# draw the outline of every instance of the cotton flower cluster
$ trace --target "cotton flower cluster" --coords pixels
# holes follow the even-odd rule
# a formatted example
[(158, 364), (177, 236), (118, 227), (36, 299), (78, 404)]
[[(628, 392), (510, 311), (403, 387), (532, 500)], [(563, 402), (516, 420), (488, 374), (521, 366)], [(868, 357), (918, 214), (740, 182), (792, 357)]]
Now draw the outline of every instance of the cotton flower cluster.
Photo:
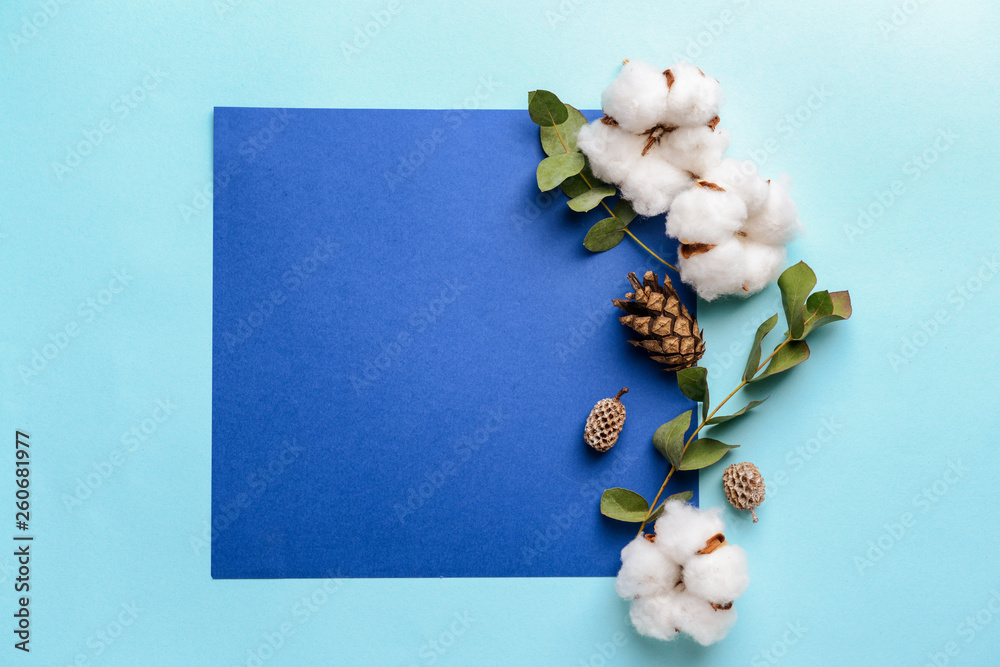
[(723, 97), (719, 83), (691, 64), (681, 62), (662, 72), (641, 61), (629, 60), (601, 98), (605, 117), (581, 128), (576, 140), (596, 177), (618, 186), (624, 199), (629, 200), (636, 212), (647, 217), (668, 213), (666, 234), (681, 241), (679, 265), (682, 280), (693, 286), (704, 300), (732, 294), (747, 295), (758, 291), (777, 278), (785, 261), (785, 245), (800, 228), (796, 207), (789, 196), (788, 182), (764, 180), (752, 162), (722, 158), (730, 142), (730, 134), (719, 125), (718, 109)]
[(749, 582), (745, 553), (741, 547), (726, 543), (722, 533), (724, 526), (718, 510), (702, 510), (679, 501), (670, 501), (655, 525), (655, 536), (638, 536), (621, 551), (622, 567), (616, 579), (616, 591), (624, 599), (631, 600), (630, 617), (635, 628), (642, 635), (669, 641), (679, 633), (687, 634), (700, 644), (707, 646), (725, 637), (738, 616), (732, 604), (745, 590)]

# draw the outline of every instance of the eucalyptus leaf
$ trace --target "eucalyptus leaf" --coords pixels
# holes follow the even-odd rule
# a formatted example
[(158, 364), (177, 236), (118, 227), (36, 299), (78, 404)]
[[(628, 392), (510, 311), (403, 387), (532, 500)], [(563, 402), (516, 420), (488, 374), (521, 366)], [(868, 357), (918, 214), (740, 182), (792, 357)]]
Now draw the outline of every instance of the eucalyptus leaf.
[(684, 447), (685, 435), (690, 425), (693, 411), (688, 411), (679, 415), (669, 422), (660, 426), (653, 435), (653, 446), (676, 468), (681, 463)]
[(761, 350), (761, 345), (764, 338), (776, 325), (779, 316), (775, 314), (759, 326), (755, 335), (754, 340), (747, 362), (743, 376), (743, 381), (750, 382), (756, 373), (760, 364)]
[(630, 224), (634, 220), (637, 215), (629, 201), (622, 199), (620, 199), (614, 207), (613, 212), (614, 217), (618, 218), (626, 224)]
[(555, 94), (545, 90), (537, 90), (528, 93), (528, 109), (531, 120), (541, 126), (551, 126), (558, 125), (566, 121), (569, 116), (566, 107)]
[(688, 447), (679, 470), (698, 470), (709, 466), (717, 462), (730, 450), (739, 446), (728, 445), (720, 441), (710, 438), (700, 438), (693, 441)]
[(598, 206), (605, 197), (613, 196), (618, 191), (615, 187), (606, 185), (591, 189), (584, 193), (571, 199), (568, 203), (569, 207), (573, 210), (579, 212), (589, 211)]
[(675, 500), (687, 503), (693, 499), (693, 491), (686, 491), (684, 492), (677, 493), (668, 497), (653, 511), (648, 520), (648, 522), (653, 522), (661, 516), (665, 510), (665, 505), (670, 502)]
[(809, 348), (806, 342), (801, 340), (792, 340), (786, 344), (774, 355), (766, 369), (759, 375), (752, 380), (752, 382), (757, 382), (774, 375), (784, 372), (808, 359), (810, 354)]
[(592, 252), (604, 252), (618, 245), (624, 237), (623, 227), (620, 224), (620, 220), (616, 218), (605, 218), (596, 223), (588, 232), (584, 239), (583, 245)]
[(602, 514), (610, 518), (625, 522), (640, 523), (645, 519), (649, 511), (649, 506), (646, 500), (640, 495), (627, 489), (617, 487), (605, 490), (602, 495), (600, 508)]
[[(845, 291), (827, 293), (832, 307), (832, 311), (824, 315), (825, 309), (825, 299), (824, 303), (824, 310), (819, 310), (819, 304), (814, 302), (817, 307), (816, 313), (810, 313), (807, 318), (803, 335), (804, 337), (814, 330), (833, 322), (842, 321), (850, 318), (852, 314), (852, 306), (849, 292)], [(806, 311), (809, 312), (809, 300), (821, 293), (816, 293), (807, 300)]]
[(733, 414), (724, 416), (716, 416), (706, 422), (707, 425), (712, 425), (721, 424), (737, 418), (745, 414), (749, 411), (764, 403), (769, 397), (765, 397), (764, 399), (750, 401), (745, 407)]
[(579, 153), (568, 153), (545, 158), (539, 163), (536, 173), (537, 184), (541, 191), (547, 191), (553, 189), (565, 180), (580, 173), (584, 167), (586, 162), (584, 156)]
[(706, 368), (698, 366), (694, 366), (677, 372), (677, 380), (679, 388), (684, 395), (692, 400), (702, 404), (702, 419), (706, 419), (709, 409), (709, 389), (707, 381), (708, 372)]
[(565, 105), (568, 115), (567, 120), (555, 126), (541, 126), (539, 131), (541, 144), (545, 153), (550, 156), (570, 152), (578, 152), (576, 137), (581, 127), (588, 123), (583, 114), (569, 104)]
[(804, 307), (807, 297), (816, 284), (816, 276), (810, 267), (803, 262), (799, 263), (785, 270), (778, 279), (777, 283), (781, 292), (783, 306), (792, 339), (801, 339), (804, 334)]

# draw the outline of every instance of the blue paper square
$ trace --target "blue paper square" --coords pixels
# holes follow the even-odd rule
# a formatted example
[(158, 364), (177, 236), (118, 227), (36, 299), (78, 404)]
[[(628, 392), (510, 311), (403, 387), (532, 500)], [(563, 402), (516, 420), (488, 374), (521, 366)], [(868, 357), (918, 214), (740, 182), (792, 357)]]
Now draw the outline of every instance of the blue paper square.
[[(611, 576), (618, 570), (620, 550), (637, 528), (599, 516), (601, 490), (621, 485), (653, 498), (669, 465), (649, 444), (654, 428), (693, 405), (677, 391), (674, 378), (629, 345), (610, 300), (628, 291), (627, 272), (663, 268), (632, 243), (595, 256), (580, 245), (587, 228), (602, 216), (569, 212), (561, 193), (539, 194), (533, 174), (541, 155), (536, 128), (521, 111), (351, 110), (219, 108), (215, 111), (212, 572), (215, 578), (330, 577)], [(627, 386), (628, 419), (620, 441), (608, 454), (595, 454), (582, 441), (583, 423), (593, 404)], [(662, 232), (662, 219), (637, 224), (648, 244), (674, 256)], [(671, 482), (671, 492), (696, 489), (696, 474), (683, 474)], [(690, 309), (694, 301), (677, 282)]]

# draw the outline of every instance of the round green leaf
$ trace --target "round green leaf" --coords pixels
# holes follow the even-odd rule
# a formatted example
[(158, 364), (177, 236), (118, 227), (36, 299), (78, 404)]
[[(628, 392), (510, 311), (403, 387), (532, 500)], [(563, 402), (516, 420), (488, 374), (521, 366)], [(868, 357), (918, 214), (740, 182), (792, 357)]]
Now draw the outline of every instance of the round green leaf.
[(653, 445), (663, 456), (667, 458), (674, 467), (680, 467), (684, 445), (685, 435), (691, 423), (692, 410), (688, 410), (667, 423), (660, 426), (653, 435)]
[(558, 125), (566, 121), (569, 115), (565, 105), (561, 102), (557, 96), (549, 91), (541, 90), (529, 92), (528, 101), (528, 110), (532, 121), (541, 126), (551, 126)]
[(801, 339), (804, 334), (804, 307), (807, 297), (816, 284), (816, 275), (809, 266), (803, 262), (799, 263), (785, 270), (778, 279), (777, 283), (781, 292), (783, 306), (792, 339)]
[(541, 144), (546, 155), (551, 156), (568, 152), (578, 152), (576, 138), (580, 128), (587, 124), (587, 120), (580, 111), (569, 105), (565, 105), (568, 115), (567, 120), (555, 126), (542, 126), (539, 131)]
[(684, 455), (680, 470), (698, 470), (709, 466), (719, 461), (728, 451), (737, 447), (726, 444), (711, 438), (699, 438), (689, 445)]
[(650, 516), (648, 521), (653, 522), (662, 515), (665, 510), (665, 505), (670, 502), (676, 500), (684, 502), (690, 502), (693, 498), (693, 491), (687, 491), (674, 494), (665, 499)]
[(626, 522), (640, 523), (645, 519), (649, 509), (647, 501), (640, 495), (627, 489), (615, 487), (604, 491), (601, 500), (601, 513), (610, 518)]
[(568, 204), (571, 209), (578, 212), (582, 212), (589, 211), (598, 206), (605, 197), (613, 196), (618, 190), (613, 186), (605, 185), (591, 189), (584, 193), (571, 199)]
[(547, 191), (553, 189), (565, 180), (580, 173), (586, 164), (584, 156), (579, 153), (569, 153), (545, 158), (539, 163), (536, 173), (537, 184), (541, 191)]
[(603, 219), (594, 225), (588, 232), (583, 243), (586, 248), (593, 252), (604, 252), (616, 246), (623, 240), (624, 236), (623, 227), (620, 220), (612, 217)]

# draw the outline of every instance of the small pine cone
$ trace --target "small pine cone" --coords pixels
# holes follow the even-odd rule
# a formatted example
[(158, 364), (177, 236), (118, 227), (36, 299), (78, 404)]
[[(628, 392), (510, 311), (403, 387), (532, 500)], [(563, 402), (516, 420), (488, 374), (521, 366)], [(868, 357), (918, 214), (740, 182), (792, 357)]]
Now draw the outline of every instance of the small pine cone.
[(633, 272), (627, 276), (635, 292), (626, 294), (626, 299), (613, 299), (614, 305), (628, 314), (619, 318), (622, 324), (631, 328), (638, 334), (638, 338), (629, 341), (632, 345), (645, 349), (653, 359), (661, 364), (669, 371), (681, 370), (696, 365), (705, 352), (705, 345), (696, 320), (684, 306), (668, 277), (664, 276), (664, 284), (660, 286), (656, 272), (647, 271), (641, 283)]
[(748, 462), (736, 463), (726, 468), (723, 474), (723, 482), (725, 494), (729, 502), (737, 509), (750, 511), (753, 517), (753, 523), (759, 522), (754, 510), (765, 500), (765, 485), (759, 470), (754, 464)]
[(606, 452), (615, 444), (623, 427), (626, 416), (626, 411), (620, 400), (621, 396), (628, 392), (628, 388), (624, 388), (613, 398), (602, 399), (594, 406), (587, 419), (584, 434), (584, 440), (591, 447), (600, 452)]

